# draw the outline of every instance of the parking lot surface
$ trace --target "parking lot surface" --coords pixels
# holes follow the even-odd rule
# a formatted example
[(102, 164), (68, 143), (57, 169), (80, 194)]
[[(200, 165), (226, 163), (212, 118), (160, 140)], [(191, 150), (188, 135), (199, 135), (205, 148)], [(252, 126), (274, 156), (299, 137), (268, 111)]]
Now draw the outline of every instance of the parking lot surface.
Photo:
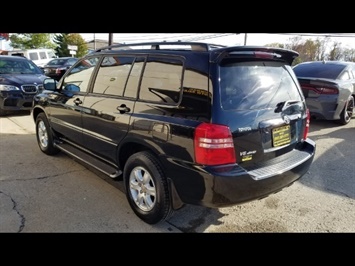
[(238, 233), (263, 232), (355, 232), (355, 118), (345, 127), (332, 122), (312, 120), (309, 135), (317, 144), (316, 156), (308, 173), (293, 185), (264, 199), (226, 208), (214, 209), (192, 206), (186, 206), (177, 212), (166, 222), (156, 225), (149, 225), (141, 221), (131, 210), (123, 192), (122, 182), (111, 180), (65, 155), (47, 156), (39, 150), (34, 132), (35, 126), (28, 113), (0, 117), (0, 232), (162, 232), (166, 233), (191, 232), (203, 233), (214, 232)]

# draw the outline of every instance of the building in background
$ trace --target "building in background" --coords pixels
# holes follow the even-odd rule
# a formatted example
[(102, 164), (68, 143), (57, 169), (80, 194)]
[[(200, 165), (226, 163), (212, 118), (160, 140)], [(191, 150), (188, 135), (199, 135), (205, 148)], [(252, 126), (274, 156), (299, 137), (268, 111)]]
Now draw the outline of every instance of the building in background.
[[(108, 40), (96, 39), (92, 39), (94, 40), (88, 41), (86, 42), (88, 50), (88, 52), (92, 52), (93, 51), (109, 45), (109, 44)], [(119, 44), (121, 43), (113, 42), (112, 45)]]

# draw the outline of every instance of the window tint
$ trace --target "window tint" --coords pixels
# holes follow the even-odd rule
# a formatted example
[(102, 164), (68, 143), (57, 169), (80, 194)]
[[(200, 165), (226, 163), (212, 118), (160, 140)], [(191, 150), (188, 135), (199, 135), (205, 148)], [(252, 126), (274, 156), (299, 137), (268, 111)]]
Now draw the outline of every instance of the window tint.
[(210, 109), (211, 99), (211, 93), (209, 92), (209, 88), (213, 89), (207, 74), (205, 74), (192, 70), (186, 69), (184, 73), (183, 88), (183, 94), (181, 103), (179, 104), (185, 111), (192, 110), (196, 115), (199, 113), (204, 113)]
[(35, 64), (28, 60), (16, 60), (12, 58), (9, 59), (0, 59), (0, 73), (3, 74), (40, 74), (41, 72), (36, 66)]
[(128, 81), (124, 92), (124, 96), (127, 97), (136, 98), (137, 96), (137, 92), (140, 78), (141, 74), (144, 64), (145, 58), (143, 57), (139, 58), (136, 58), (136, 59), (130, 73)]
[(39, 58), (37, 52), (30, 52), (29, 55), (30, 59), (33, 60), (38, 60)]
[(47, 55), (46, 52), (42, 51), (44, 52), (39, 52), (41, 60), (42, 59), (47, 59)]
[(86, 59), (78, 62), (65, 78), (63, 82), (64, 87), (68, 85), (69, 84), (73, 84), (80, 87), (80, 91), (82, 92), (86, 92), (93, 70), (98, 60), (92, 60)]
[(305, 63), (297, 65), (293, 68), (294, 71), (297, 77), (313, 77), (320, 78), (337, 79), (340, 74), (344, 69), (347, 66), (337, 64), (327, 63), (320, 63), (316, 62), (318, 63)]
[(67, 64), (72, 65), (78, 60), (76, 59), (72, 58), (74, 59), (68, 59)]
[(142, 81), (140, 90), (140, 94), (139, 98), (143, 100), (148, 101), (163, 103), (175, 103), (179, 102), (180, 98), (181, 81), (182, 73), (182, 61), (176, 59), (172, 59), (153, 57), (149, 57), (145, 67)]
[(52, 50), (48, 51), (48, 54), (49, 58), (55, 58), (56, 56), (54, 52), (55, 51), (50, 51)]
[(339, 77), (340, 80), (350, 80), (351, 79), (350, 74), (348, 71), (346, 71), (342, 73)]
[(220, 66), (220, 80), (221, 100), (223, 108), (227, 110), (233, 109), (238, 110), (263, 109), (276, 107), (278, 103), (291, 100), (301, 101), (302, 97), (289, 71), (292, 71), (290, 67), (277, 62), (260, 62), (252, 61), (250, 62), (246, 62), (230, 63)]
[(128, 76), (130, 72), (134, 58), (134, 57), (110, 56), (104, 58), (100, 66), (94, 86), (93, 91), (95, 93), (100, 93), (121, 96), (123, 96), (124, 89), (127, 81)]

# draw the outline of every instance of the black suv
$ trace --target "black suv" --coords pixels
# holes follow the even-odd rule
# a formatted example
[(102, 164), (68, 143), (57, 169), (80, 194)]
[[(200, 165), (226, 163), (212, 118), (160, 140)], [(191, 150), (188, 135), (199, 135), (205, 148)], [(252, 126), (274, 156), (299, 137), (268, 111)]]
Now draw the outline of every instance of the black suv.
[(239, 204), (265, 197), (290, 185), (307, 172), (315, 155), (315, 143), (307, 137), (309, 126), (309, 113), (299, 84), (290, 65), (297, 56), (296, 52), (284, 49), (250, 46), (230, 47), (192, 42), (160, 42), (117, 45), (102, 48), (82, 58), (68, 70), (59, 82), (49, 79), (44, 82), (45, 92), (35, 96), (32, 114), (36, 125), (36, 137), (41, 150), (49, 156), (62, 151), (111, 177), (123, 181), (128, 201), (135, 214), (150, 225), (167, 219), (177, 209), (187, 204), (216, 208)]
[(19, 111), (23, 110), (28, 111), (32, 110), (33, 99), (34, 95), (43, 89), (43, 81), (46, 77), (41, 69), (30, 60), (24, 57), (16, 56), (0, 55), (0, 115), (4, 115), (11, 111)]

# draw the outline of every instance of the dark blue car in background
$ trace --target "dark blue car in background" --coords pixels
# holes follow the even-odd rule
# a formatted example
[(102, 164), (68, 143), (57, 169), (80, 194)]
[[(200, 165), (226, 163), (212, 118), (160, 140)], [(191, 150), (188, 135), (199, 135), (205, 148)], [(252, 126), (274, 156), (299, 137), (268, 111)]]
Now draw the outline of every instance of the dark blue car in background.
[(43, 81), (46, 77), (41, 69), (29, 59), (19, 56), (0, 55), (0, 117), (14, 111), (30, 111), (32, 108), (34, 95), (43, 90)]

